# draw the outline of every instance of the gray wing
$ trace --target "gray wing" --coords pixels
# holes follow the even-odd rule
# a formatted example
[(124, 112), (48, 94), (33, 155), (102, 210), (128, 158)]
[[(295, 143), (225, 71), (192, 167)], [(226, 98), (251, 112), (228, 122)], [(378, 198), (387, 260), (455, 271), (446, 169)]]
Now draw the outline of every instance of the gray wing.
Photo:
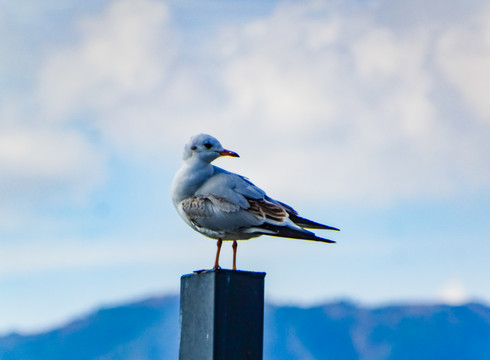
[[(267, 220), (266, 213), (260, 210), (260, 206), (258, 204), (263, 202), (266, 197), (265, 192), (243, 177), (226, 171), (219, 168), (215, 168), (217, 173), (210, 178), (196, 191), (195, 196), (184, 200), (182, 208), (187, 217), (195, 226), (215, 231), (224, 231), (228, 233), (240, 234), (244, 234), (244, 238), (248, 238), (253, 233), (258, 232), (263, 233), (257, 229)], [(275, 222), (283, 222), (279, 217), (276, 211)], [(287, 218), (287, 213), (281, 209), (281, 215)]]
[(206, 181), (196, 192), (196, 196), (185, 200), (183, 204), (183, 210), (194, 225), (216, 231), (223, 231), (236, 234), (242, 233), (246, 239), (252, 234), (258, 235), (265, 234), (276, 236), (328, 242), (334, 242), (319, 237), (304, 228), (312, 228), (338, 230), (334, 228), (299, 217), (296, 211), (289, 206), (268, 197), (265, 192), (243, 177), (223, 170)]
[(196, 192), (195, 195), (200, 196), (206, 196), (213, 195), (227, 200), (232, 203), (237, 205), (244, 209), (248, 209), (250, 205), (247, 199), (263, 199), (266, 197), (265, 192), (243, 177), (232, 173), (226, 172), (218, 168), (222, 172), (214, 175), (207, 180)]
[(213, 231), (225, 233), (238, 233), (242, 232), (246, 229), (263, 224), (262, 219), (254, 214), (248, 211), (236, 203), (234, 203), (225, 198), (213, 195), (199, 195), (185, 199), (182, 203), (182, 210), (193, 225), (199, 228), (203, 228)]

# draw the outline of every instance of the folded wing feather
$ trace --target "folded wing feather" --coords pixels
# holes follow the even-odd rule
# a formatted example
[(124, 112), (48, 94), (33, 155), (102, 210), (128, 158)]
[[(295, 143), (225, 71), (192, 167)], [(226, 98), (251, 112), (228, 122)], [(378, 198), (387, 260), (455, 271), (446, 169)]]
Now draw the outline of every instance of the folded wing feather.
[(302, 218), (294, 209), (287, 205), (266, 196), (265, 192), (243, 177), (218, 168), (218, 173), (202, 185), (196, 192), (196, 196), (185, 199), (182, 203), (182, 209), (191, 222), (196, 226), (218, 231), (233, 233), (243, 232), (248, 233), (266, 234), (278, 236), (301, 238), (311, 240), (323, 241), (325, 240), (302, 228), (310, 228), (338, 230), (334, 228)]

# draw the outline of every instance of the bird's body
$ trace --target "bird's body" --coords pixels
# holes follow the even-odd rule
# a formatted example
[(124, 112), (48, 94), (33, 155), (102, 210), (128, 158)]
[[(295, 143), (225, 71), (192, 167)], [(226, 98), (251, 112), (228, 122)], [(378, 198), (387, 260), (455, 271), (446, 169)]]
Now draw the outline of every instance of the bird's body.
[(219, 252), (222, 240), (233, 240), (234, 258), (233, 266), (236, 270), (236, 240), (244, 240), (263, 235), (267, 235), (333, 243), (334, 241), (319, 237), (304, 228), (338, 230), (338, 229), (308, 220), (298, 216), (297, 212), (288, 206), (267, 196), (265, 192), (250, 182), (247, 178), (227, 171), (211, 164), (212, 161), (221, 156), (230, 156), (239, 157), (236, 153), (224, 149), (214, 137), (204, 134), (200, 134), (191, 138), (184, 151), (184, 163), (176, 175), (172, 187), (172, 200), (178, 212), (185, 222), (195, 230), (206, 236), (218, 240), (218, 251), (214, 268), (218, 268)]

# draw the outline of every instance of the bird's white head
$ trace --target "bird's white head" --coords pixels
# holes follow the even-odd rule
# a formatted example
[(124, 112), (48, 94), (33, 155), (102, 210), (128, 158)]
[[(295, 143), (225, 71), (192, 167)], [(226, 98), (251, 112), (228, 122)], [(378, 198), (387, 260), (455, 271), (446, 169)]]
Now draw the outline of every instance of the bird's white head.
[(239, 155), (232, 151), (224, 149), (220, 143), (217, 139), (210, 135), (204, 134), (199, 134), (192, 137), (189, 142), (185, 145), (184, 152), (183, 156), (184, 160), (194, 158), (210, 163), (217, 158), (221, 156), (226, 156), (239, 157)]

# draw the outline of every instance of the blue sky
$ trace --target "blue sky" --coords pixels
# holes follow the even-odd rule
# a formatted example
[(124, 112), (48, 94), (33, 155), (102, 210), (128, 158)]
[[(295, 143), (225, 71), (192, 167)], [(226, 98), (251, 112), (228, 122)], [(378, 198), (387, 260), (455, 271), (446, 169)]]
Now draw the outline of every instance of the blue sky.
[[(331, 245), (263, 237), (239, 244), (238, 268), (267, 272), (266, 293), (270, 302), (310, 304), (344, 297), (367, 304), (416, 301), (456, 303), (473, 300), (490, 302), (489, 274), (490, 152), (490, 6), (484, 1), (385, 1), (176, 1), (138, 0), (22, 2), (0, 1), (0, 250), (0, 332), (44, 330), (98, 307), (157, 294), (178, 292), (180, 275), (212, 266), (216, 243), (193, 232), (177, 215), (168, 196), (173, 175), (180, 165), (183, 146), (190, 136), (204, 131), (219, 138), (224, 147), (240, 153), (241, 159), (219, 159), (216, 164), (249, 177), (271, 196), (291, 205), (306, 217), (343, 229), (340, 233), (321, 234), (339, 241)], [(231, 267), (231, 248), (227, 245), (222, 254), (222, 266)]]

